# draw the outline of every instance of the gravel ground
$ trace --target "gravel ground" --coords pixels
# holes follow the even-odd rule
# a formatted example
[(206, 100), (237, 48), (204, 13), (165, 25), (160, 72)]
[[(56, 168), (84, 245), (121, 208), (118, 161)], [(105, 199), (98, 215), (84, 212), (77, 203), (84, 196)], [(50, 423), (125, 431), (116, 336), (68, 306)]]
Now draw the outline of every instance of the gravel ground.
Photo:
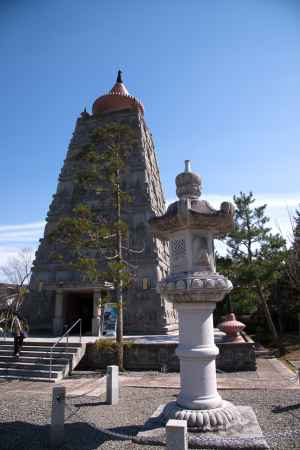
[[(112, 449), (118, 450), (129, 449), (152, 450), (165, 448), (161, 446), (154, 446), (134, 444), (127, 441), (112, 440), (95, 429), (90, 423), (122, 433), (135, 434), (143, 429), (143, 423), (156, 409), (161, 403), (165, 403), (175, 398), (177, 391), (173, 389), (143, 388), (122, 388), (120, 404), (116, 406), (105, 405), (103, 396), (98, 398), (88, 397), (69, 398), (67, 402), (65, 434), (65, 443), (62, 450), (86, 450), (99, 449), (103, 450)], [(48, 448), (49, 422), (51, 407), (51, 401), (49, 393), (28, 392), (1, 392), (0, 405), (0, 450), (35, 450)], [(274, 438), (268, 441), (271, 449), (285, 450), (300, 449), (300, 435), (293, 435), (292, 431), (300, 431), (300, 390), (289, 391), (285, 390), (220, 390), (222, 398), (233, 401), (235, 404), (252, 406), (256, 414), (260, 425), (264, 432), (274, 433)], [(285, 438), (278, 437), (278, 432), (292, 432)]]

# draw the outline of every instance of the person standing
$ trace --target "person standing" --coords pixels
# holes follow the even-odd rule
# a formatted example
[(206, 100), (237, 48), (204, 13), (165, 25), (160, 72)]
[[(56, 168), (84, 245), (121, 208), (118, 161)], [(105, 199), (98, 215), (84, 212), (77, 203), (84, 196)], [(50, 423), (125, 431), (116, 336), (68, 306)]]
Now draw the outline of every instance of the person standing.
[(13, 334), (14, 338), (14, 353), (15, 357), (20, 355), (20, 350), (23, 344), (24, 336), (21, 322), (17, 314), (15, 314), (12, 320), (11, 330)]

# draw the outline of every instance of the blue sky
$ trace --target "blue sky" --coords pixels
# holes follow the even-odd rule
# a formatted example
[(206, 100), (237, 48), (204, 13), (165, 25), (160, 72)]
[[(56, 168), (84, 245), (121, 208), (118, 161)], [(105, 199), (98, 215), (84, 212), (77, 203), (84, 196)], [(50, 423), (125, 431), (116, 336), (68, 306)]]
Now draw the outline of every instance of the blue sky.
[(252, 190), (260, 202), (267, 202), (274, 227), (280, 226), (286, 232), (289, 227), (287, 206), (292, 213), (300, 200), (300, 126), (300, 2), (296, 0), (163, 0), (136, 0), (116, 1), (81, 0), (25, 1), (2, 0), (0, 4), (1, 104), (0, 112), (1, 160), (0, 199), (0, 264), (18, 248), (26, 246), (35, 247), (42, 233), (43, 223), (77, 118), (85, 106), (89, 112), (95, 98), (112, 88), (118, 68), (123, 70), (125, 83), (130, 93), (141, 99), (145, 106), (145, 117), (154, 137), (166, 199), (175, 198), (174, 178), (183, 168), (183, 159), (192, 159), (192, 168), (203, 176), (204, 195), (213, 202), (231, 198), (236, 192)]

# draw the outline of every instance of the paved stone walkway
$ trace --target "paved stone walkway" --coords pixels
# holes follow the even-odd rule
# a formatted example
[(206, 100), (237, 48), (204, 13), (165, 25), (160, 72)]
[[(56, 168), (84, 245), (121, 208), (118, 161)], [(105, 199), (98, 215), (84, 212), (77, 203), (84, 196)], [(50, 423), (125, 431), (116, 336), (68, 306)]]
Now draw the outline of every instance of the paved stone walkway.
[[(295, 372), (291, 371), (287, 366), (274, 357), (273, 359), (257, 359), (257, 372), (249, 372), (217, 373), (218, 388), (223, 390), (260, 390), (264, 389), (273, 390), (300, 390), (300, 384), (295, 381), (296, 376)], [(126, 372), (120, 375), (120, 384), (124, 387), (151, 388), (158, 388), (179, 389), (180, 385), (180, 378), (179, 373), (139, 372)], [(90, 397), (97, 397), (105, 392), (105, 376), (100, 372), (77, 372), (75, 371), (72, 376), (59, 383), (66, 386), (67, 396), (72, 397), (83, 395)], [(38, 393), (48, 395), (53, 387), (53, 383), (41, 382), (21, 381), (13, 380), (9, 382), (3, 380), (0, 384), (0, 398), (2, 392), (16, 392)]]
[[(68, 397), (84, 396), (91, 397), (98, 397), (106, 391), (106, 377), (102, 374), (104, 373), (90, 372), (91, 373), (83, 372), (76, 374), (76, 372), (72, 376), (61, 381), (57, 384), (66, 386), (66, 392)], [(19, 380), (8, 380), (2, 379), (0, 382), (0, 399), (2, 393), (21, 393), (25, 392), (28, 394), (37, 394), (44, 395), (48, 397), (52, 391), (54, 383)]]
[[(273, 359), (257, 359), (257, 372), (249, 372), (217, 373), (217, 383), (219, 389), (296, 389), (300, 389), (300, 385), (295, 380), (296, 376), (295, 372), (291, 371), (287, 366), (274, 357)], [(152, 387), (162, 388), (162, 387), (179, 389), (180, 385), (180, 378), (178, 373), (172, 373), (164, 374), (148, 372), (140, 374), (137, 372), (132, 372), (129, 376), (121, 375), (121, 385), (129, 387)]]
[[(134, 435), (145, 430), (144, 424), (160, 404), (174, 400), (179, 391), (172, 389), (146, 388), (141, 387), (135, 388), (122, 386), (119, 405), (110, 406), (105, 403), (105, 394), (93, 399), (87, 396), (67, 396), (65, 420), (65, 442), (60, 450), (162, 450), (166, 447), (135, 444), (130, 441), (124, 441), (116, 440), (106, 434), (102, 433), (99, 427), (123, 434)], [(49, 434), (51, 411), (51, 391), (53, 384), (43, 383), (5, 382), (0, 384), (0, 450), (49, 450)], [(272, 450), (300, 450), (299, 422), (300, 418), (300, 390), (274, 389), (257, 390), (243, 389), (228, 389), (220, 392), (223, 398), (232, 402), (237, 405), (249, 406), (253, 408), (263, 432), (268, 434), (268, 441)], [(84, 378), (73, 379), (73, 384), (66, 380), (69, 385), (67, 389), (70, 395), (81, 390), (88, 392), (91, 375)]]

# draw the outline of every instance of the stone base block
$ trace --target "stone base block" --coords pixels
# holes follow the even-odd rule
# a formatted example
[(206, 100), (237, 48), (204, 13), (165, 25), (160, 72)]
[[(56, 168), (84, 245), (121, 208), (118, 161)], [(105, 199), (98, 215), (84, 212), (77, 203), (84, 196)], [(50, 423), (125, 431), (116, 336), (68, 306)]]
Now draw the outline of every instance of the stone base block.
[[(125, 368), (128, 370), (160, 370), (163, 368), (169, 372), (179, 371), (179, 360), (175, 352), (178, 342), (178, 335), (173, 335), (167, 338), (161, 336), (150, 336), (149, 339), (142, 339), (136, 338), (136, 342), (131, 344), (128, 348), (125, 348)], [(231, 343), (221, 343), (217, 332), (215, 333), (216, 343), (219, 349), (219, 354), (216, 361), (217, 369), (224, 371), (244, 371), (242, 370), (252, 371), (256, 370), (256, 364), (254, 348), (254, 341), (239, 344)], [(85, 356), (81, 363), (81, 369), (104, 369), (109, 365), (116, 364), (115, 356), (110, 349), (98, 351), (96, 344), (88, 344)]]
[(195, 410), (185, 409), (181, 407), (174, 401), (167, 404), (163, 412), (163, 416), (167, 419), (186, 420), (189, 431), (212, 431), (227, 430), (236, 423), (240, 423), (241, 419), (240, 414), (236, 406), (227, 401), (223, 401), (222, 406), (214, 409), (206, 410)]
[[(226, 430), (221, 430), (213, 432), (188, 432), (189, 448), (208, 449), (245, 449), (249, 450), (260, 449), (269, 450), (270, 448), (265, 439), (254, 412), (251, 407), (243, 406), (235, 406), (238, 412), (240, 417), (239, 421)], [(137, 438), (140, 443), (162, 445), (166, 445), (166, 435), (165, 426), (167, 421), (163, 413), (167, 405), (161, 405), (147, 421), (144, 426), (146, 430), (137, 434)]]

